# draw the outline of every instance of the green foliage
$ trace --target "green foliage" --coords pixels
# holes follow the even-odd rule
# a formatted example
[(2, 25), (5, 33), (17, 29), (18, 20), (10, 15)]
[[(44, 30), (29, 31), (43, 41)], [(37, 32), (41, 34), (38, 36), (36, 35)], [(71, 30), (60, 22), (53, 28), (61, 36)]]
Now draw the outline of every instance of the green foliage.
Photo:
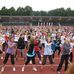
[(33, 11), (32, 8), (33, 7), (27, 6), (25, 8), (21, 7), (17, 8), (17, 9), (16, 11), (14, 7), (12, 7), (8, 9), (6, 7), (2, 7), (2, 9), (0, 11), (0, 15), (4, 15), (5, 17), (5, 15), (10, 16), (74, 16), (74, 10), (71, 10), (71, 8), (63, 9), (65, 8), (59, 8), (46, 12), (48, 11)]

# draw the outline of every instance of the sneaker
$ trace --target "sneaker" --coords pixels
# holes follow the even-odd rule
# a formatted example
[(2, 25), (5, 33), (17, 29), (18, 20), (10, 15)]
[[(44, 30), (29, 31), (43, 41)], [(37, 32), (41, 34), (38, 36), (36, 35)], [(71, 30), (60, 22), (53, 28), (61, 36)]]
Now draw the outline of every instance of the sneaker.
[(22, 67), (22, 72), (24, 72), (24, 67)]
[(32, 61), (30, 61), (30, 64), (32, 64)]
[(39, 61), (39, 64), (42, 64), (42, 61)]
[(13, 67), (13, 71), (16, 71), (16, 69), (17, 68)]
[(1, 70), (2, 73), (4, 71), (4, 67), (2, 67)]
[(69, 61), (68, 62), (69, 64), (73, 64)]
[(43, 55), (40, 56), (43, 57)]
[(37, 70), (34, 66), (33, 70), (36, 72)]
[(3, 58), (3, 56), (1, 56), (1, 61)]
[(58, 70), (57, 74), (61, 74), (60, 70), (59, 72)]

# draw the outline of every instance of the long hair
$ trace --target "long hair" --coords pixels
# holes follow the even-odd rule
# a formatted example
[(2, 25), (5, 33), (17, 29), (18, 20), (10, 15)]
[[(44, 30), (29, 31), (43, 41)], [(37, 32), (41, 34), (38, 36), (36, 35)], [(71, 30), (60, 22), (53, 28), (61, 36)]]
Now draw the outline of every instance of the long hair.
[(65, 74), (74, 74), (74, 63), (70, 64), (68, 69)]

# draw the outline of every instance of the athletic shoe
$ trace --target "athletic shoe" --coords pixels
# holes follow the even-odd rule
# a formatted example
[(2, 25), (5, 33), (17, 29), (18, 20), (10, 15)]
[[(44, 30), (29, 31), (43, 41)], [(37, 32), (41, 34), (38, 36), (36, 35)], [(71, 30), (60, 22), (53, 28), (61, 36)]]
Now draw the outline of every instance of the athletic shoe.
[(40, 56), (43, 57), (43, 55)]
[(22, 67), (22, 72), (24, 72), (24, 67)]
[(69, 61), (68, 62), (69, 64), (73, 64)]
[(1, 70), (2, 73), (4, 71), (4, 67), (2, 67)]
[(39, 61), (39, 64), (42, 64), (42, 61)]
[(13, 67), (13, 71), (16, 71), (16, 69), (17, 68)]
[(2, 55), (1, 58), (2, 59), (3, 59)]
[(32, 61), (30, 61), (30, 64), (32, 64)]
[(60, 70), (59, 72), (58, 70), (57, 74), (61, 74)]
[(36, 73), (37, 69), (34, 67), (33, 68), (33, 69)]

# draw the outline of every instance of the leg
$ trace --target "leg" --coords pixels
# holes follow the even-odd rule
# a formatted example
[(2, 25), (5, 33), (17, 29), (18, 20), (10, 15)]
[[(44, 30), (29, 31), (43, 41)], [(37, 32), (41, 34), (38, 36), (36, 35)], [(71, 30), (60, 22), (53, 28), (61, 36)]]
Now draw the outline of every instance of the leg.
[(27, 56), (27, 61), (26, 59), (25, 65), (27, 65), (30, 61), (31, 59), (32, 58)]
[(65, 57), (66, 56), (62, 55), (60, 63), (57, 69), (57, 71), (60, 71), (64, 62), (65, 58)]
[(30, 62), (31, 59), (32, 58), (27, 56), (27, 59), (25, 63), (22, 68), (22, 73), (24, 70), (26, 65)]
[(41, 61), (41, 54), (38, 50), (37, 54), (40, 61)]
[(50, 62), (51, 66), (52, 71), (53, 69), (53, 62), (52, 55), (49, 55), (48, 58)]
[(10, 54), (6, 53), (5, 58), (3, 62), (3, 64), (6, 64), (8, 60)]
[(58, 53), (59, 56), (61, 51), (60, 46), (57, 48), (59, 52)]
[(13, 55), (11, 55), (11, 62), (13, 66), (13, 71), (16, 71), (14, 64), (15, 64), (14, 60), (15, 56)]
[(55, 56), (55, 52), (54, 50), (52, 57), (53, 55), (53, 59)]
[(73, 60), (73, 53), (71, 51), (70, 56), (70, 62), (74, 61)]
[(49, 55), (48, 58), (50, 62), (50, 64), (54, 64), (53, 63), (52, 55)]
[(46, 63), (47, 55), (44, 55), (43, 58), (41, 69), (43, 69), (43, 65), (47, 64)]
[(24, 49), (21, 50), (22, 54), (22, 57), (24, 57)]
[(32, 57), (32, 64), (35, 64), (35, 57), (36, 56)]
[(33, 70), (36, 71), (37, 71), (36, 67), (35, 66), (35, 57), (36, 56), (32, 57), (32, 62), (34, 65)]
[(7, 54), (6, 52), (5, 58), (3, 62), (3, 67), (1, 68), (1, 72), (3, 72), (5, 67), (6, 62), (7, 63), (9, 56), (8, 52)]
[(21, 50), (21, 57), (23, 57), (23, 49), (19, 49)]
[(65, 60), (65, 72), (67, 70), (68, 66), (68, 61), (69, 55), (66, 55)]
[(15, 64), (14, 59), (14, 55), (11, 55), (11, 62), (13, 66)]
[(43, 65), (47, 64), (46, 63), (47, 55), (44, 55), (43, 58), (42, 66)]

